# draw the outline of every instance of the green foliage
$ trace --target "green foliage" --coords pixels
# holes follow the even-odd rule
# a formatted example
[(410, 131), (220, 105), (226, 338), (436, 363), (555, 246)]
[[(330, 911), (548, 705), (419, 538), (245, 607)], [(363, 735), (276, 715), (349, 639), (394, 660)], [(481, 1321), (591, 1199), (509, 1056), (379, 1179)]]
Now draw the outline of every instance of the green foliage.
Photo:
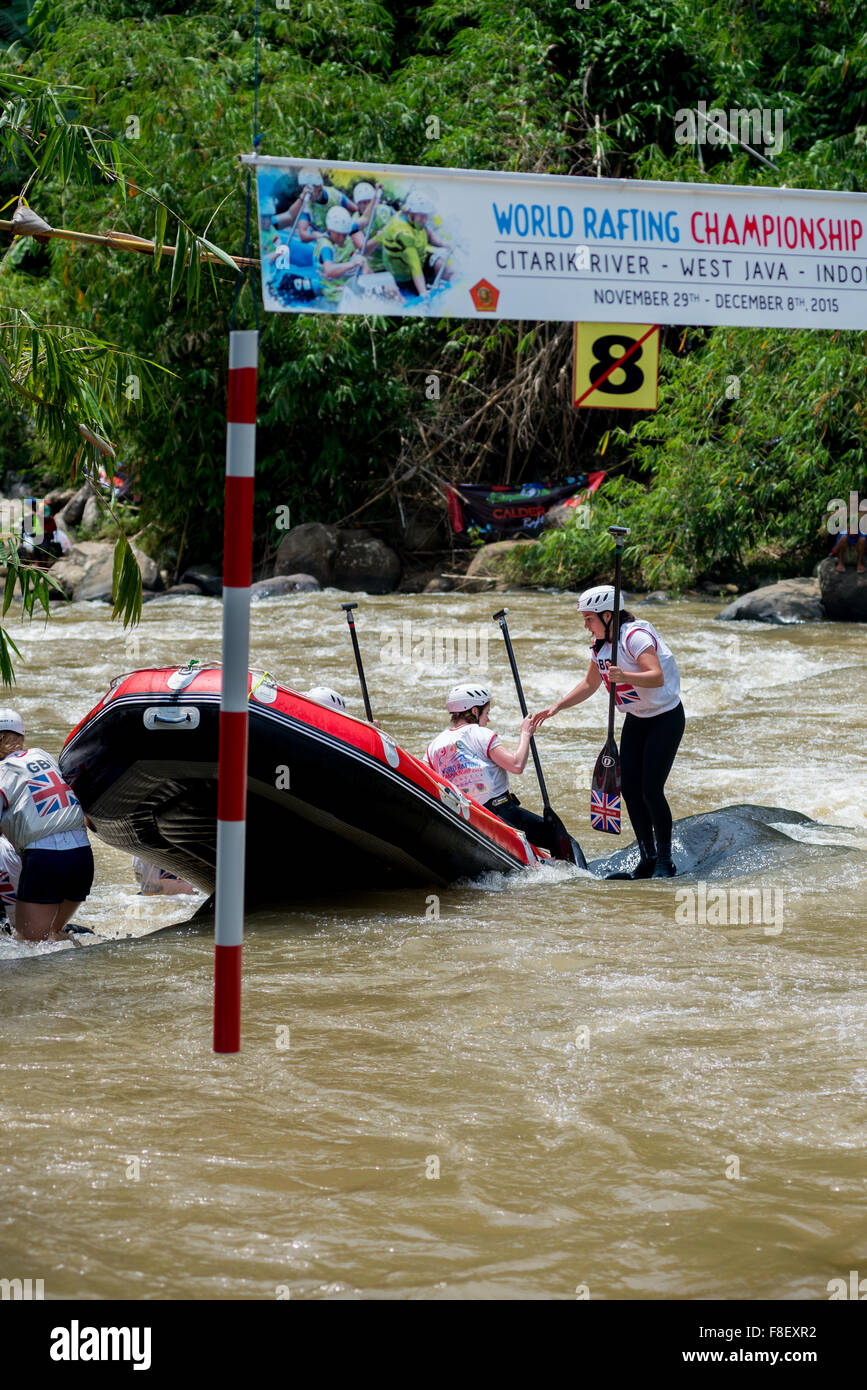
[[(254, 59), (253, 0), (36, 0), (24, 41), (0, 56), (0, 204), (22, 192), (51, 223), (89, 232), (126, 231), (174, 249), (153, 259), (58, 242), (14, 246), (0, 266), (0, 313), (15, 350), (0, 345), (0, 395), (20, 421), (5, 447), (70, 465), (80, 421), (111, 440), (139, 481), (142, 523), (186, 560), (217, 559), (221, 545), (227, 324), (236, 285), (225, 256), (242, 252), (246, 182), (235, 157), (252, 142)], [(270, 316), (262, 331), (256, 505), (259, 554), (275, 543), (275, 508), (289, 505), (292, 522), (346, 518), (413, 468), (416, 502), (440, 507), (436, 478), (554, 478), (592, 465), (601, 436), (613, 432), (605, 463), (628, 475), (596, 505), (632, 525), (630, 582), (681, 584), (707, 573), (813, 555), (827, 499), (847, 492), (863, 462), (863, 353), (857, 336), (718, 330), (693, 334), (683, 353), (665, 352), (659, 412), (625, 431), (617, 414), (572, 411), (569, 399), (570, 328), (550, 324), (390, 322)], [(288, 7), (261, 6), (259, 124), (267, 154), (544, 171), (717, 182), (861, 189), (867, 180), (867, 0), (736, 0), (722, 8), (675, 0), (595, 0), (579, 11), (572, 0), (441, 0), (411, 5), (380, 0), (292, 0)], [(786, 140), (771, 169), (737, 147), (677, 145), (674, 114), (701, 101), (722, 106), (782, 108)], [(543, 581), (577, 583), (606, 565), (603, 542), (590, 533), (546, 536)], [(444, 383), (440, 400), (428, 401), (422, 385), (432, 372)], [(140, 375), (141, 395), (128, 399), (123, 383)], [(725, 397), (730, 376), (741, 377), (740, 397)], [(74, 404), (67, 417), (56, 408), (68, 391)], [(236, 312), (250, 322), (246, 290)]]
[(851, 488), (867, 491), (867, 426), (863, 404), (867, 390), (867, 357), (858, 334), (719, 329), (683, 360), (668, 354), (663, 360), (659, 411), (633, 426), (627, 437), (633, 466), (646, 484), (615, 477), (594, 502), (591, 529), (546, 532), (537, 548), (516, 551), (515, 574), (535, 582), (578, 586), (603, 572), (600, 561), (608, 545), (607, 526), (617, 521), (632, 528), (623, 570), (633, 587), (681, 587), (704, 577), (745, 576), (766, 572), (801, 573), (829, 550), (826, 525), (830, 500), (847, 497)]
[(113, 579), (113, 618), (122, 617), (124, 627), (137, 624), (141, 616), (142, 602), (141, 573), (129, 543), (125, 535), (121, 534), (116, 543), (114, 556)]

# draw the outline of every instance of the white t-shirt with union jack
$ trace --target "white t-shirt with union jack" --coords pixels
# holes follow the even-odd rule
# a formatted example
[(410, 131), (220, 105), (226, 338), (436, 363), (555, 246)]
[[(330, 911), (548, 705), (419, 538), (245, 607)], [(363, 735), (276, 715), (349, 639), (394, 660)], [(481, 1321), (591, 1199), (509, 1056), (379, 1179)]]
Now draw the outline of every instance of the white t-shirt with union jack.
[(497, 734), (476, 724), (448, 727), (433, 740), (426, 750), (427, 763), (437, 772), (455, 785), (466, 795), (482, 804), (509, 791), (508, 773), (490, 759), (490, 751), (501, 743)]
[(63, 832), (83, 832), (75, 841), (85, 845), (87, 841), (83, 812), (79, 802), (62, 776), (55, 760), (42, 749), (32, 748), (10, 754), (0, 762), (0, 827), (19, 855), (36, 842)]
[[(626, 673), (642, 670), (637, 659), (646, 650), (654, 650), (658, 656), (663, 676), (663, 686), (650, 688), (618, 683), (615, 695), (617, 708), (640, 718), (656, 716), (676, 708), (680, 701), (680, 677), (675, 658), (665, 642), (649, 622), (634, 621), (624, 624), (620, 633), (617, 664)], [(591, 660), (595, 661), (608, 691), (609, 683), (607, 674), (612, 654), (611, 643), (605, 643), (597, 653), (591, 645)]]

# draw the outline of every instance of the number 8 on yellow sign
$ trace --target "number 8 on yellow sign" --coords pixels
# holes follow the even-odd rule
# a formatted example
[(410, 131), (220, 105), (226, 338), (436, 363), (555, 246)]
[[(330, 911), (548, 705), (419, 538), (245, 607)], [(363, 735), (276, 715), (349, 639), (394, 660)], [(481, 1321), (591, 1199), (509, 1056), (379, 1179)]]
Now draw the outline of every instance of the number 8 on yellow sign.
[(573, 402), (574, 407), (602, 409), (656, 410), (658, 401), (659, 326), (655, 325), (626, 324), (575, 323)]

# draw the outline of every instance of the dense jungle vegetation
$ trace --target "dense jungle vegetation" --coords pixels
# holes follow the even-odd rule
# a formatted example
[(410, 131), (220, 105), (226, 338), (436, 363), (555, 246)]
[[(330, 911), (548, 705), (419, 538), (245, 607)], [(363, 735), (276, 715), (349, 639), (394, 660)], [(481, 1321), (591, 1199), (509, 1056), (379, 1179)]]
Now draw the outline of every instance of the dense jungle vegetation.
[[(764, 570), (799, 572), (828, 549), (820, 532), (829, 499), (866, 486), (865, 335), (854, 332), (671, 328), (665, 331), (658, 412), (651, 415), (575, 411), (570, 404), (571, 324), (391, 321), (263, 315), (256, 505), (259, 557), (274, 549), (277, 506), (289, 506), (292, 521), (355, 519), (408, 549), (445, 509), (431, 477), (495, 482), (552, 479), (602, 465), (611, 471), (594, 527), (551, 534), (526, 570), (537, 582), (575, 584), (605, 565), (605, 523), (615, 515), (633, 528), (625, 576), (632, 585), (674, 584)], [(363, 0), (261, 0), (258, 65), (262, 152), (295, 156), (688, 181), (862, 190), (867, 172), (867, 0), (740, 0), (696, 6), (691, 0), (534, 0), (435, 0), (427, 4)], [(253, 0), (18, 0), (7, 7), (0, 30), (0, 216), (9, 218), (20, 193), (51, 225), (94, 233), (122, 230), (187, 249), (199, 238), (233, 255), (243, 251), (246, 191), (236, 154), (251, 147), (256, 56)], [(10, 469), (47, 485), (69, 476), (82, 442), (78, 423), (110, 438), (141, 483), (140, 517), (176, 564), (218, 557), (221, 547), (227, 332), (236, 276), (217, 256), (212, 271), (91, 247), (0, 236), (0, 484)], [(785, 141), (770, 168), (736, 146), (677, 144), (674, 113), (703, 100), (711, 107), (782, 109)], [(247, 287), (238, 302), (237, 326), (253, 326), (253, 303)], [(424, 383), (433, 372), (441, 381), (440, 399), (429, 400)]]

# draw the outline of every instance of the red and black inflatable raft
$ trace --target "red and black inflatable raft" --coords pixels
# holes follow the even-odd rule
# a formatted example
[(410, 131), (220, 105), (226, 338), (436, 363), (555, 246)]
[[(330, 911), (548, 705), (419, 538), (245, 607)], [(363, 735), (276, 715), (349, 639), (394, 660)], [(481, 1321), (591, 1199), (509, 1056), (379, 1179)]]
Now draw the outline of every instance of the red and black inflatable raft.
[[(489, 872), (538, 866), (549, 858), (522, 835), (464, 795), (373, 725), (306, 699), (262, 673), (250, 673), (246, 885), (248, 903), (277, 903), (312, 894), (388, 886), (443, 884)], [(118, 678), (95, 708), (69, 734), (59, 759), (62, 772), (74, 789), (97, 835), (106, 843), (153, 860), (210, 893), (215, 887), (218, 737), (221, 667), (193, 665), (141, 670)]]

